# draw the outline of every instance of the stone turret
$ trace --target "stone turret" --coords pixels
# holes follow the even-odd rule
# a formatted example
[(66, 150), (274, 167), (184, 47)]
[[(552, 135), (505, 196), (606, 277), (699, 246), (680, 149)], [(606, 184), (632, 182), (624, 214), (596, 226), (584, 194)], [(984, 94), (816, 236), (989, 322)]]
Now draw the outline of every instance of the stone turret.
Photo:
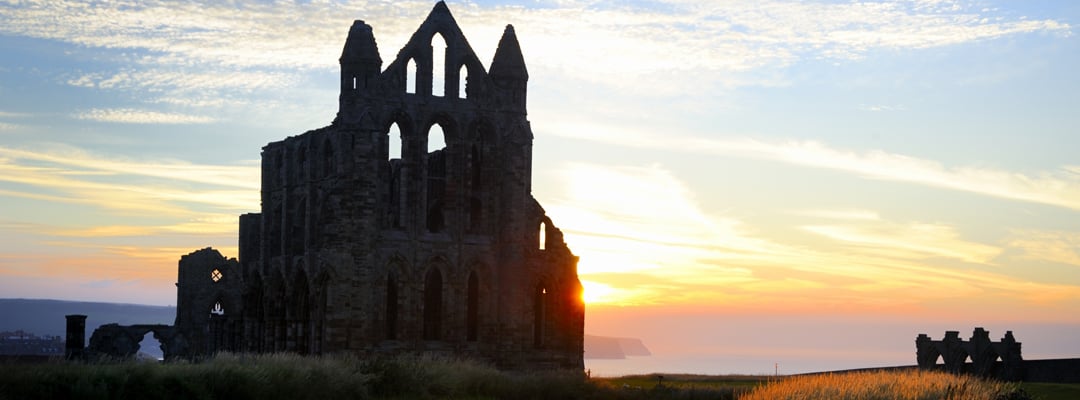
[(510, 91), (511, 97), (509, 102), (511, 106), (521, 111), (525, 110), (526, 91), (528, 75), (523, 56), (513, 26), (507, 25), (497, 47), (490, 69), (489, 74), (495, 84), (501, 88)]
[(349, 31), (342, 54), (339, 59), (341, 71), (341, 87), (339, 101), (339, 113), (345, 110), (355, 102), (356, 96), (365, 94), (371, 90), (381, 71), (382, 63), (371, 27), (361, 20), (355, 20)]

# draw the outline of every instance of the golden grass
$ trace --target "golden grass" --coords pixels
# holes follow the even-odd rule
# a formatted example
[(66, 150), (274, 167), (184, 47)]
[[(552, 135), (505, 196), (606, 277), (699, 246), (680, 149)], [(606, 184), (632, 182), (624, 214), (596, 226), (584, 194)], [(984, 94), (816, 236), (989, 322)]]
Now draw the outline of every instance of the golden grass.
[(740, 400), (799, 400), (804, 399), (847, 400), (991, 400), (1015, 391), (1015, 385), (985, 380), (971, 376), (954, 375), (935, 371), (904, 370), (900, 371), (873, 371), (794, 376), (772, 381), (741, 397)]

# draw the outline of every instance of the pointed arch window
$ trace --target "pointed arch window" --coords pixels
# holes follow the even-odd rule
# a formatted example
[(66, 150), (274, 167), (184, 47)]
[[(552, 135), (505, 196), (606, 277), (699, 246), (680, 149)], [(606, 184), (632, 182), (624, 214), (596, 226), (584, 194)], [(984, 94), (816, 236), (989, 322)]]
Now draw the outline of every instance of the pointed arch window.
[(281, 229), (284, 224), (285, 215), (284, 214), (284, 203), (279, 202), (271, 214), (271, 232), (282, 236), (274, 238), (276, 240), (268, 240), (266, 244), (269, 248), (270, 257), (276, 257), (281, 255), (285, 245), (284, 241), (281, 240), (284, 234)]
[(307, 198), (300, 199), (294, 211), (292, 220), (289, 229), (288, 241), (290, 254), (295, 255), (304, 254), (306, 251), (307, 223)]
[(385, 335), (387, 340), (395, 340), (397, 336), (398, 300), (398, 291), (396, 278), (392, 272), (387, 276), (386, 291), (386, 318)]
[(547, 230), (547, 223), (542, 221), (539, 225), (538, 242), (538, 246), (539, 250), (546, 250)]
[(311, 317), (310, 296), (310, 291), (307, 276), (301, 269), (294, 281), (294, 286), (291, 297), (291, 316), (292, 320), (290, 329), (292, 334), (293, 350), (301, 354), (308, 354), (311, 350), (310, 335), (312, 328), (310, 321)]
[(388, 227), (398, 228), (402, 226), (402, 219), (401, 215), (403, 209), (404, 189), (401, 183), (403, 180), (403, 167), (402, 152), (403, 148), (402, 144), (403, 140), (401, 129), (398, 123), (395, 122), (389, 127), (387, 135), (387, 154), (386, 181), (388, 182), (386, 196), (387, 207), (386, 212), (386, 223)]
[(444, 95), (446, 84), (446, 57), (447, 49), (446, 42), (441, 33), (438, 33), (433, 36), (431, 44), (432, 52), (432, 95), (442, 97)]
[(407, 64), (406, 71), (406, 94), (413, 94), (417, 93), (418, 81), (418, 70), (417, 65), (415, 59), (410, 59)]
[(466, 306), (466, 341), (476, 341), (478, 337), (479, 313), (479, 287), (478, 280), (475, 271), (470, 273), (467, 285)]
[(468, 232), (473, 233), (481, 233), (483, 230), (483, 209), (481, 200), (476, 197), (469, 198), (469, 209)]
[(428, 231), (434, 233), (442, 231), (445, 225), (443, 207), (445, 203), (447, 156), (444, 132), (441, 125), (436, 124), (431, 126), (428, 133), (427, 173), (426, 185), (427, 201), (426, 208), (427, 212), (426, 225)]
[(468, 156), (467, 188), (470, 194), (468, 201), (468, 213), (467, 230), (471, 233), (481, 233), (483, 229), (483, 206), (481, 198), (482, 192), (482, 185), (481, 166), (482, 160), (478, 144), (474, 143), (471, 147)]
[(325, 325), (327, 317), (329, 294), (329, 279), (324, 276), (320, 281), (319, 286), (318, 303), (319, 311), (316, 322), (315, 333), (315, 349), (317, 353), (322, 354), (324, 347)]
[(465, 99), (468, 98), (467, 87), (468, 73), (468, 69), (464, 64), (459, 68), (458, 79), (457, 98)]
[(545, 326), (547, 315), (548, 290), (544, 284), (538, 285), (534, 294), (534, 348), (541, 348), (544, 346)]
[(445, 133), (442, 124), (437, 122), (430, 127), (428, 132), (427, 151), (429, 154), (446, 149)]
[(475, 194), (482, 189), (481, 184), (481, 170), (482, 162), (480, 150), (478, 145), (474, 143), (471, 147), (469, 155), (469, 173), (470, 187)]
[(397, 122), (391, 124), (388, 130), (388, 145), (387, 150), (388, 160), (401, 159), (402, 157), (402, 132)]
[(323, 176), (329, 176), (333, 175), (336, 169), (335, 166), (335, 157), (334, 150), (332, 146), (331, 141), (328, 139), (324, 141), (323, 148)]
[(441, 274), (437, 268), (433, 268), (428, 271), (425, 280), (423, 318), (423, 340), (439, 340), (441, 336), (442, 306), (442, 279)]

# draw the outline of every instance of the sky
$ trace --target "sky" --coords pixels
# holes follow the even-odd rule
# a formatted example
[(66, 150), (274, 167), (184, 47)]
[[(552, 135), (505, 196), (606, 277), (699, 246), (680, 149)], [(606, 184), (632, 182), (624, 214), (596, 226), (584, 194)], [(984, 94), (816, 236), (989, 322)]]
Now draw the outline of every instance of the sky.
[[(587, 303), (587, 333), (641, 338), (655, 356), (586, 364), (600, 373), (646, 372), (773, 373), (914, 363), (914, 336), (987, 327), (995, 340), (1011, 329), (1023, 344), (1026, 358), (1080, 357), (1080, 161), (1080, 38), (1080, 3), (1061, 1), (783, 1), (651, 0), (637, 1), (521, 0), (447, 3), (480, 60), (488, 66), (505, 24), (514, 25), (530, 75), (528, 109), (533, 131), (533, 191), (577, 255)], [(209, 245), (235, 257), (238, 215), (259, 209), (259, 158), (262, 145), (329, 124), (337, 111), (338, 57), (353, 19), (372, 25), (383, 61), (390, 61), (431, 9), (434, 2), (262, 1), (0, 1), (0, 296), (175, 305), (176, 264), (180, 256)]]

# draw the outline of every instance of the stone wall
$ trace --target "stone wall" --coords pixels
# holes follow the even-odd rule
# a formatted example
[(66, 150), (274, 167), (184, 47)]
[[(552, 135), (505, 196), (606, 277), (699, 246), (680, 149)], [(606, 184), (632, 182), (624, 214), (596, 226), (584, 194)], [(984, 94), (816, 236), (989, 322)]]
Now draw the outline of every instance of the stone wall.
[(186, 337), (173, 326), (167, 325), (136, 325), (124, 326), (113, 323), (100, 326), (92, 334), (84, 358), (92, 358), (105, 356), (118, 359), (131, 358), (137, 354), (141, 347), (140, 343), (146, 334), (152, 332), (155, 339), (159, 342), (165, 359), (169, 360), (182, 357), (187, 358), (192, 356), (190, 344)]
[(228, 259), (212, 248), (205, 248), (181, 257), (178, 265), (176, 330), (184, 335), (189, 344), (185, 349), (183, 355), (209, 354), (222, 350), (235, 350), (240, 339), (240, 317), (243, 313), (242, 295), (245, 285), (244, 277), (237, 259)]

